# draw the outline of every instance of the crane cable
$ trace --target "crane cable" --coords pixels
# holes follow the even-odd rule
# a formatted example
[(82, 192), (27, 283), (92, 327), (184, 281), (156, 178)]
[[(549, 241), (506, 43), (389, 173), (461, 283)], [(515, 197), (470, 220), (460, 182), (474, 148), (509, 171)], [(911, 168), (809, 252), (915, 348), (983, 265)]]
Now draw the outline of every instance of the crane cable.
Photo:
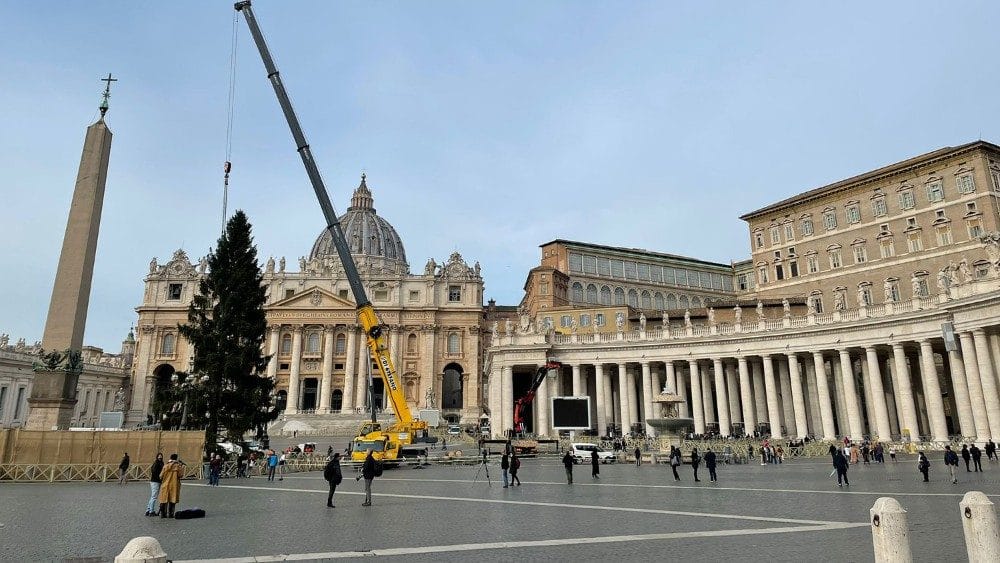
[(232, 136), (235, 108), (237, 56), (238, 18), (239, 12), (235, 11), (233, 21), (231, 48), (229, 86), (227, 102), (228, 106), (224, 174), (224, 187), (222, 213), (222, 231), (226, 230), (229, 180), (231, 168)]

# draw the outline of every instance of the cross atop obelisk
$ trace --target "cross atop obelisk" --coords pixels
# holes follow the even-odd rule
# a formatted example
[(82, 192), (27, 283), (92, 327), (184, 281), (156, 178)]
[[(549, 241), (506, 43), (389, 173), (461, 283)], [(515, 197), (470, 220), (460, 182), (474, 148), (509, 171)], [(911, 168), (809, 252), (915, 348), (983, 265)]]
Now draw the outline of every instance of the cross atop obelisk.
[(99, 107), (102, 120), (109, 109), (109, 105), (110, 89), (111, 83), (116, 81), (119, 79), (112, 78), (112, 74), (110, 72), (107, 77), (100, 80), (106, 82), (106, 86), (103, 94), (103, 98), (101, 103)]

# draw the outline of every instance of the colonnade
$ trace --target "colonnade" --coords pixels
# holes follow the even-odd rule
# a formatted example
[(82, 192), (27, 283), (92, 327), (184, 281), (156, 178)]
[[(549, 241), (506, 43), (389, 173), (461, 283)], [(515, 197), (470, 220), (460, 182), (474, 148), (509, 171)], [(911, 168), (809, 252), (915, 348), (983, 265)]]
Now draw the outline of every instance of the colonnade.
[[(685, 398), (679, 415), (692, 418), (694, 434), (740, 435), (757, 433), (774, 437), (832, 439), (840, 437), (945, 441), (953, 434), (980, 441), (1000, 439), (1000, 369), (1000, 336), (981, 327), (958, 332), (954, 347), (940, 338), (849, 344), (796, 351), (794, 336), (772, 351), (762, 341), (752, 351), (726, 350), (724, 344), (646, 350), (641, 359), (631, 359), (635, 351), (622, 348), (620, 361), (613, 346), (602, 347), (596, 361), (579, 360), (579, 350), (553, 348), (549, 358), (564, 363), (561, 377), (542, 385), (537, 394), (533, 431), (540, 435), (551, 435), (547, 402), (552, 393), (591, 396), (592, 427), (603, 435), (613, 426), (625, 432), (642, 423), (647, 434), (654, 432), (644, 419), (660, 417), (652, 398), (664, 388)], [(500, 412), (494, 423), (496, 434), (512, 428), (513, 380), (533, 372), (535, 366), (512, 362), (500, 366), (491, 380), (490, 394), (491, 408)]]

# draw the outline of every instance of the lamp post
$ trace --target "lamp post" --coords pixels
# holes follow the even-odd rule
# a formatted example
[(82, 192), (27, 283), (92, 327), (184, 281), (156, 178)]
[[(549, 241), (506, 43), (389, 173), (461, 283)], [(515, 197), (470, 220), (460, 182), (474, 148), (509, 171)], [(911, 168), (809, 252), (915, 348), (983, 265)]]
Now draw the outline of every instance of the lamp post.
[(194, 374), (187, 376), (182, 381), (176, 372), (171, 377), (171, 381), (183, 394), (182, 413), (180, 423), (180, 430), (185, 430), (186, 426), (188, 405), (189, 393), (196, 388), (208, 382), (208, 375), (200, 376)]

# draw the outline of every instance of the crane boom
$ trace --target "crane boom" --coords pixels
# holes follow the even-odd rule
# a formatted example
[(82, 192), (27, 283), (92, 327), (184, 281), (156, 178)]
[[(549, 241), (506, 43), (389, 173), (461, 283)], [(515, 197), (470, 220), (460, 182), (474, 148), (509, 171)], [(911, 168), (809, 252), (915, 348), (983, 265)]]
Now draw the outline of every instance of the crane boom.
[[(377, 313), (368, 298), (349, 248), (340, 223), (324, 183), (268, 47), (254, 15), (250, 0), (234, 3), (235, 10), (242, 12), (261, 57), (269, 79), (271, 83), (322, 211), (330, 234), (355, 299), (359, 321), (366, 335), (368, 348), (380, 371), (398, 421), (397, 425), (407, 428), (415, 422), (406, 403), (395, 369), (391, 360), (382, 325)], [(426, 423), (421, 428), (426, 429)]]

